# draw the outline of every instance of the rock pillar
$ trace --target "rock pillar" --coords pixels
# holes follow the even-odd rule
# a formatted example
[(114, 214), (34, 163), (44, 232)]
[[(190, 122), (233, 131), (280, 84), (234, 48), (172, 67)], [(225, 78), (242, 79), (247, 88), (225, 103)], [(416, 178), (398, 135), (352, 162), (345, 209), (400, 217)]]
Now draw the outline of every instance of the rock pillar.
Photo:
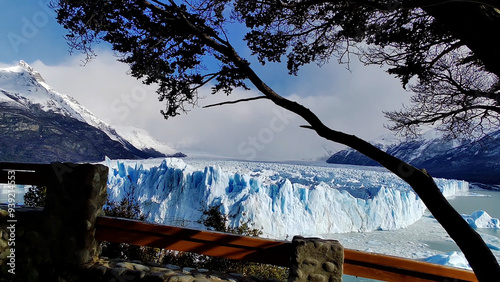
[(293, 238), (292, 244), (294, 248), (291, 260), (292, 261), (288, 282), (300, 282), (311, 281), (318, 282), (333, 282), (342, 281), (344, 254), (344, 247), (336, 240), (327, 240), (315, 238), (305, 238), (297, 236)]

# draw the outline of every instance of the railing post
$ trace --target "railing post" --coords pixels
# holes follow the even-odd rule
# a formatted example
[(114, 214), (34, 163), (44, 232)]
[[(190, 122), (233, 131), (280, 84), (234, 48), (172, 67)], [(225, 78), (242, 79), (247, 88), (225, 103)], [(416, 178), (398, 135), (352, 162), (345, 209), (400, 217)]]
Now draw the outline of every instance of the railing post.
[(337, 240), (325, 240), (317, 238), (304, 238), (299, 236), (295, 236), (292, 241), (293, 251), (289, 277), (288, 282), (303, 282), (307, 281), (322, 282), (342, 281), (344, 254), (344, 248)]
[(107, 198), (106, 188), (108, 173), (108, 168), (102, 165), (59, 163), (52, 163), (53, 173), (47, 192), (46, 204), (44, 210), (45, 217), (54, 228), (49, 230), (51, 236), (58, 249), (58, 256), (54, 258), (64, 264), (71, 266), (80, 266), (96, 260), (99, 255), (99, 244), (95, 238), (95, 223), (97, 217), (103, 215), (102, 208)]

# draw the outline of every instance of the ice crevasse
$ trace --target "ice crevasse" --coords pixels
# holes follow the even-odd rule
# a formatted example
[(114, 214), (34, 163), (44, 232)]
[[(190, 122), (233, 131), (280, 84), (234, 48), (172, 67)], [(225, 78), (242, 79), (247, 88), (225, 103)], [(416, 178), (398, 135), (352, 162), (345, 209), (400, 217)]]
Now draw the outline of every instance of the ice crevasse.
[[(337, 166), (331, 167), (269, 163), (217, 161), (185, 161), (173, 158), (155, 161), (139, 161), (107, 160), (103, 163), (110, 168), (108, 180), (108, 195), (111, 201), (119, 201), (125, 197), (132, 197), (139, 205), (142, 213), (146, 215), (148, 221), (162, 224), (198, 228), (204, 228), (199, 222), (203, 210), (213, 205), (221, 204), (221, 211), (229, 217), (229, 222), (233, 227), (248, 220), (254, 224), (254, 228), (262, 229), (264, 237), (282, 239), (296, 235), (311, 236), (319, 236), (326, 234), (380, 230), (392, 230), (406, 227), (421, 218), (426, 208), (424, 204), (408, 185), (388, 171)], [(466, 181), (435, 179), (444, 196), (452, 196), (469, 191)]]

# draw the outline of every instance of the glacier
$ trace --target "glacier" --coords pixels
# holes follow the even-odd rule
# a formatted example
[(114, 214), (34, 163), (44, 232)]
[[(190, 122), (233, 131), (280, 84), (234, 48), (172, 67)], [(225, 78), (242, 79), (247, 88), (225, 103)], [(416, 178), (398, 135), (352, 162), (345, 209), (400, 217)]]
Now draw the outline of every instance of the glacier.
[[(378, 168), (366, 168), (342, 165), (315, 166), (309, 165), (255, 162), (202, 160), (190, 159), (165, 158), (145, 160), (113, 160), (107, 159), (102, 163), (109, 167), (108, 186), (108, 196), (111, 201), (119, 201), (126, 197), (136, 200), (148, 221), (160, 224), (197, 228), (205, 228), (199, 223), (203, 210), (213, 205), (221, 204), (221, 212), (228, 216), (230, 226), (236, 226), (242, 222), (250, 221), (254, 224), (253, 228), (261, 229), (265, 238), (286, 239), (295, 235), (310, 236), (318, 236), (328, 234), (382, 230), (394, 230), (407, 227), (421, 218), (426, 209), (425, 205), (407, 184), (388, 171)], [(438, 186), (446, 197), (467, 193), (469, 188), (467, 181), (435, 179)]]

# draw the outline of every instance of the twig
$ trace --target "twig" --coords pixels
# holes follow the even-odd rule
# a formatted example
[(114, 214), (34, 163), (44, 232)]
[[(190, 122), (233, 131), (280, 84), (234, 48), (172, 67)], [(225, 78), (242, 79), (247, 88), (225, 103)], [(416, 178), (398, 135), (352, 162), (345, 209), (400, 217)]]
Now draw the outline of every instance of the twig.
[(261, 99), (269, 99), (268, 97), (264, 96), (259, 96), (257, 97), (248, 98), (244, 99), (241, 99), (233, 101), (228, 101), (215, 104), (214, 104), (203, 106), (203, 108), (207, 108), (211, 107), (224, 105), (229, 104), (236, 104), (236, 103), (249, 101)]

